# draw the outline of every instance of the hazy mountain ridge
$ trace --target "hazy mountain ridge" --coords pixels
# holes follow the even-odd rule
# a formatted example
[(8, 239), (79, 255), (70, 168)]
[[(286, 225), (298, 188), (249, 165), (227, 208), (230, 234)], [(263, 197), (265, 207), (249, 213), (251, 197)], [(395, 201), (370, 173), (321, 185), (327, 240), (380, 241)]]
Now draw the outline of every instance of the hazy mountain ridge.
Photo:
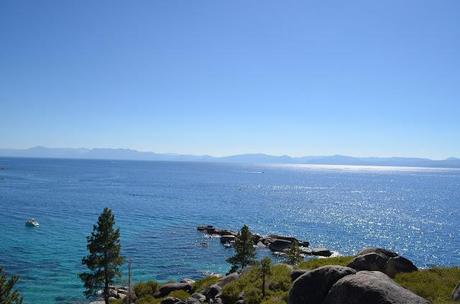
[(40, 146), (27, 149), (0, 149), (0, 156), (5, 157), (21, 157), (54, 158), (99, 159), (138, 160), (167, 161), (203, 161), (226, 162), (263, 163), (304, 164), (354, 165), (396, 166), (423, 167), (460, 168), (460, 159), (452, 157), (442, 160), (435, 160), (423, 158), (395, 157), (354, 157), (341, 155), (325, 156), (315, 156), (293, 157), (285, 155), (279, 156), (264, 154), (244, 154), (221, 157), (215, 157), (207, 155), (194, 155), (146, 152), (128, 149), (95, 148), (91, 149), (83, 148), (49, 148)]

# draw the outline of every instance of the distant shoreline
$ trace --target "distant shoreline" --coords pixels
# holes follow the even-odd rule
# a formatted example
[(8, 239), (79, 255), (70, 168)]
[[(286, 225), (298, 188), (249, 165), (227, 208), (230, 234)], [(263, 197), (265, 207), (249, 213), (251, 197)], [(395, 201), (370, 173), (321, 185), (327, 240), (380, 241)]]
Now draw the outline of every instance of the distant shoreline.
[(24, 158), (57, 159), (106, 160), (135, 161), (177, 161), (188, 162), (262, 164), (285, 165), (310, 165), (333, 166), (362, 166), (393, 167), (455, 169), (460, 169), (460, 158), (453, 157), (440, 160), (436, 160), (425, 158), (399, 157), (356, 157), (340, 155), (324, 156), (315, 156), (293, 157), (285, 155), (278, 156), (263, 154), (244, 154), (218, 157), (207, 155), (195, 155), (164, 153), (144, 152), (128, 149), (115, 149), (97, 148), (91, 149), (34, 147), (27, 149), (0, 149), (0, 157), (5, 158)]

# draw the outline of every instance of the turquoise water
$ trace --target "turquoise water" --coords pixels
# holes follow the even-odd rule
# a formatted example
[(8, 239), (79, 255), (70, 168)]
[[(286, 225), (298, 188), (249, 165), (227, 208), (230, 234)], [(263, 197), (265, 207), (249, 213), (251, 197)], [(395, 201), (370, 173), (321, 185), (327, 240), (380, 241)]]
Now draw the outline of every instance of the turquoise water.
[[(113, 209), (121, 230), (123, 253), (132, 259), (135, 280), (155, 279), (166, 280), (186, 277), (197, 278), (208, 272), (225, 272), (229, 268), (224, 259), (232, 254), (232, 250), (223, 248), (217, 240), (208, 240), (209, 248), (200, 247), (204, 236), (194, 230), (197, 224), (210, 223), (223, 228), (236, 229), (245, 223), (259, 233), (283, 233), (309, 240), (313, 246), (324, 246), (344, 254), (350, 254), (368, 245), (388, 247), (402, 253), (423, 267), (433, 265), (460, 265), (460, 170), (450, 170), (348, 167), (284, 166), (199, 163), (30, 159), (0, 159), (0, 195), (0, 263), (7, 271), (21, 276), (20, 290), (25, 294), (25, 304), (64, 303), (76, 303), (84, 300), (77, 273), (82, 270), (81, 259), (86, 253), (86, 238), (102, 209), (107, 206)], [(42, 225), (37, 229), (25, 227), (24, 222), (29, 217), (36, 217)]]

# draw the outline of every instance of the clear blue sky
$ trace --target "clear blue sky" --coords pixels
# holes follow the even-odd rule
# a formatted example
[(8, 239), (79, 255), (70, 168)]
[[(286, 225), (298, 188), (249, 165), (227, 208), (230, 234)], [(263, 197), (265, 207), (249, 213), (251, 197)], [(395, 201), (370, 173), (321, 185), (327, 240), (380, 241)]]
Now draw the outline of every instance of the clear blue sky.
[(321, 1), (249, 0), (215, 1), (164, 0), (133, 1), (1, 0), (0, 5), (0, 148), (24, 148), (37, 145), (56, 147), (119, 147), (150, 151), (221, 155), (251, 152), (297, 155), (338, 154), (384, 156), (419, 156), (437, 158), (460, 156), (460, 0)]

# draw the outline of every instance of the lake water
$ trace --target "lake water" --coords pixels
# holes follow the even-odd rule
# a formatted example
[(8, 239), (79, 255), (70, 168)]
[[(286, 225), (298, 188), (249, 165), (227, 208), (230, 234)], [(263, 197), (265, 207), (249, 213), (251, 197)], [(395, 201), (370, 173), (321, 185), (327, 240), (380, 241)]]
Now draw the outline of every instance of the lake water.
[[(121, 231), (123, 254), (133, 260), (134, 280), (197, 278), (208, 272), (225, 273), (229, 268), (224, 259), (232, 254), (232, 249), (224, 249), (217, 240), (207, 240), (209, 247), (200, 246), (204, 236), (196, 231), (197, 224), (209, 224), (235, 230), (247, 223), (253, 231), (264, 234), (273, 233), (287, 234), (309, 240), (314, 247), (323, 246), (344, 254), (351, 254), (366, 246), (379, 246), (393, 249), (411, 259), (420, 267), (435, 265), (460, 265), (460, 171), (444, 169), (394, 168), (333, 166), (289, 166), (204, 163), (80, 160), (27, 159), (0, 158), (0, 263), (8, 272), (21, 275), (20, 288), (27, 304), (72, 303), (83, 301), (82, 285), (76, 274), (82, 270), (81, 259), (86, 253), (86, 239), (104, 206), (112, 208)], [(25, 227), (25, 220), (30, 217), (38, 218), (41, 226), (37, 229)]]

